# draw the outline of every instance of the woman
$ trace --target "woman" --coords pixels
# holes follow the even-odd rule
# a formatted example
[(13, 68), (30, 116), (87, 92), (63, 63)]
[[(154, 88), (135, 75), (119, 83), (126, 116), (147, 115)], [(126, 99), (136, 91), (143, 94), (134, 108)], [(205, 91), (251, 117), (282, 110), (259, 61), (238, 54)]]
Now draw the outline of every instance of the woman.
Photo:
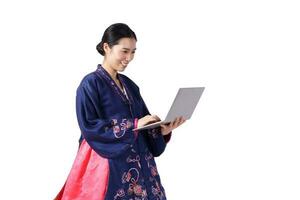
[(85, 76), (81, 82), (77, 90), (76, 103), (76, 110), (78, 122), (82, 133), (79, 141), (80, 145), (75, 161), (65, 184), (60, 192), (55, 199), (60, 200), (147, 200), (157, 199), (162, 200), (166, 199), (166, 195), (160, 181), (154, 158), (162, 154), (171, 136), (171, 131), (186, 121), (182, 118), (178, 118), (169, 124), (151, 130), (133, 131), (136, 128), (161, 120), (155, 115), (150, 114), (140, 94), (138, 86), (126, 76), (118, 73), (124, 71), (127, 66), (134, 57), (137, 39), (135, 34), (126, 24), (118, 23), (110, 26), (106, 29), (103, 35), (102, 40), (97, 46), (98, 52), (105, 57), (102, 64), (97, 65), (97, 70)]

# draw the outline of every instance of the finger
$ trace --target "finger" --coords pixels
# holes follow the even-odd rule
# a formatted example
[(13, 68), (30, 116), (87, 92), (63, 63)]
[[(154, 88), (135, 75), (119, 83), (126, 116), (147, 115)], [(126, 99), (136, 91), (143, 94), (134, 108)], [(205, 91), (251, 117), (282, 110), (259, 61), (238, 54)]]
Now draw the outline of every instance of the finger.
[(174, 125), (177, 127), (179, 126), (181, 121), (181, 117), (179, 118), (177, 118)]
[(146, 124), (153, 123), (157, 121), (157, 120), (151, 117), (147, 120)]
[(159, 125), (163, 128), (167, 128), (168, 126), (163, 124)]
[(178, 127), (182, 125), (184, 122), (180, 122), (178, 125)]
[(161, 120), (160, 117), (159, 118), (156, 114), (155, 117), (158, 118), (156, 119), (160, 121)]
[(186, 122), (186, 120), (184, 120), (180, 123), (182, 124)]
[(176, 124), (174, 120), (171, 125), (170, 123), (169, 129), (170, 129), (174, 130), (172, 129), (176, 128)]
[(185, 122), (185, 120), (182, 116), (180, 123), (181, 124)]
[(156, 121), (160, 121), (160, 118), (158, 116), (154, 115), (152, 115), (151, 118), (152, 119)]
[(161, 119), (156, 115), (152, 115), (152, 118), (157, 121), (161, 121)]
[(179, 125), (183, 124), (186, 120), (182, 117), (180, 122)]
[(181, 122), (185, 121), (184, 117), (182, 115), (181, 120)]
[(176, 128), (182, 124), (184, 120), (183, 117), (180, 117), (176, 123), (174, 128)]
[(177, 118), (176, 118), (170, 123), (170, 127), (173, 127), (175, 125)]
[(184, 122), (185, 120), (183, 116), (181, 116), (181, 122)]
[(147, 118), (150, 118), (152, 116), (150, 115), (147, 115), (143, 117)]
[(178, 125), (177, 127), (181, 126), (185, 121), (186, 120), (182, 120)]

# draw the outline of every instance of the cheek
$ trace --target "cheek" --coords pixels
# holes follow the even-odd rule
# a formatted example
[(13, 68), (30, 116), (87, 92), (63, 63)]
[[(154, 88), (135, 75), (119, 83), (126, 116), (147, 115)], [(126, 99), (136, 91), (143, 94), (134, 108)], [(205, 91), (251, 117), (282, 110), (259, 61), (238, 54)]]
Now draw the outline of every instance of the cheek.
[(118, 54), (116, 55), (118, 56), (116, 56), (118, 60), (122, 60), (126, 59), (126, 54), (125, 54), (121, 52)]
[(112, 54), (110, 58), (112, 59), (110, 60), (114, 62), (118, 62), (122, 60), (123, 60), (123, 58), (121, 54), (120, 54), (114, 53), (116, 54)]

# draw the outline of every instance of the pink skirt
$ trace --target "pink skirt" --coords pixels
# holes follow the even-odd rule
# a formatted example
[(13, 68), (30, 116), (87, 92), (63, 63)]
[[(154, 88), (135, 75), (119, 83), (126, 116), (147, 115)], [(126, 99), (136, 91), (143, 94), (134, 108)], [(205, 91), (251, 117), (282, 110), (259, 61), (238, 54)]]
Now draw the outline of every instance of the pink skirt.
[(109, 173), (109, 166), (108, 159), (102, 157), (97, 154), (89, 145), (84, 139), (81, 144), (72, 167), (67, 179), (63, 187), (54, 200), (104, 200), (106, 193), (108, 185)]

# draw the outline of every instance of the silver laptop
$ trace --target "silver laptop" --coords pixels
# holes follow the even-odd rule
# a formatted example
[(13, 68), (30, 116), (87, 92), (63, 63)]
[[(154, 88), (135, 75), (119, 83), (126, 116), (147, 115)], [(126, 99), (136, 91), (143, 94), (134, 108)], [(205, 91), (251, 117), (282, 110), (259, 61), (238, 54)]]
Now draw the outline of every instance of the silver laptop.
[(191, 88), (181, 88), (179, 89), (171, 107), (165, 119), (165, 120), (145, 125), (145, 126), (138, 128), (134, 129), (135, 132), (135, 130), (139, 130), (150, 129), (158, 127), (162, 124), (167, 124), (175, 120), (176, 116), (177, 117), (183, 116), (182, 117), (187, 120), (190, 119), (196, 107), (203, 92), (205, 88), (206, 87), (195, 87)]

